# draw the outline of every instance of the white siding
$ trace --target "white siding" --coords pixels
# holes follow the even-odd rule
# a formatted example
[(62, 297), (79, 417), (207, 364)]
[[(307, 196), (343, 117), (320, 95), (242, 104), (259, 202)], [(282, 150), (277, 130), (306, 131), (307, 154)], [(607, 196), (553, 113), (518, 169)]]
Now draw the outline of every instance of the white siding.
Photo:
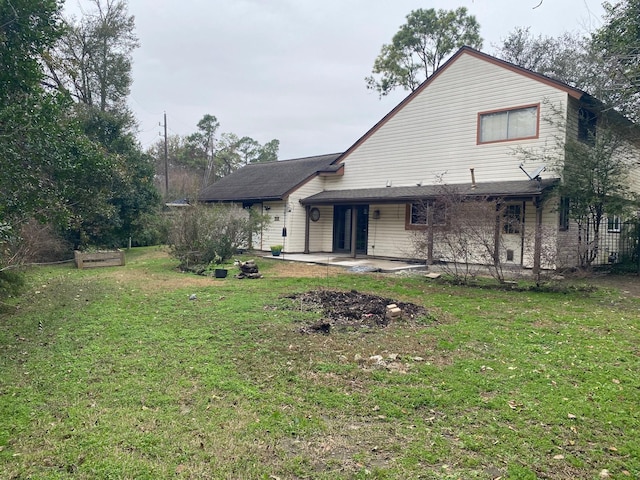
[(259, 247), (257, 244), (254, 248), (268, 251), (272, 245), (282, 245), (284, 240), (282, 236), (282, 229), (285, 225), (285, 202), (280, 201), (278, 202), (263, 202), (263, 213), (269, 217), (270, 221), (266, 228), (262, 232), (262, 243)]
[[(527, 179), (519, 168), (520, 160), (513, 152), (519, 145), (529, 148), (542, 148), (554, 141), (557, 131), (545, 118), (552, 114), (551, 104), (564, 112), (567, 104), (567, 94), (550, 86), (464, 53), (422, 91), (345, 158), (345, 176), (327, 180), (328, 189), (384, 187), (390, 179), (393, 186), (414, 185), (420, 181), (426, 184), (438, 183), (439, 179), (448, 184), (471, 182), (469, 168), (474, 167), (477, 182)], [(502, 142), (477, 145), (477, 125), (479, 112), (510, 108), (539, 103), (541, 109), (538, 139)]]
[[(415, 254), (412, 247), (412, 231), (405, 230), (405, 204), (379, 205), (373, 204), (369, 206), (369, 216), (368, 237), (367, 254), (373, 256), (403, 258), (414, 258)], [(377, 210), (380, 210), (380, 217), (376, 220), (371, 213)]]
[[(314, 177), (291, 194), (287, 200), (287, 236), (285, 244), (285, 251), (289, 253), (300, 253), (304, 252), (305, 244), (306, 211), (304, 206), (298, 201), (321, 191), (323, 182), (321, 177)], [(321, 215), (321, 219), (326, 220), (326, 215)]]
[(311, 253), (332, 252), (333, 248), (333, 206), (321, 206), (317, 207), (320, 211), (320, 219), (316, 222), (310, 222), (309, 235), (309, 249)]
[(625, 148), (626, 152), (624, 153), (630, 157), (630, 161), (631, 167), (627, 178), (628, 184), (632, 192), (636, 194), (640, 194), (640, 147), (637, 142), (635, 143), (629, 142)]
[[(301, 186), (283, 201), (271, 202), (264, 202), (261, 212), (270, 218), (270, 224), (263, 230), (260, 244), (256, 244), (254, 248), (268, 251), (272, 245), (283, 244), (285, 253), (303, 253), (305, 245), (305, 235), (306, 211), (300, 200), (322, 191), (323, 179), (319, 177), (315, 177)], [(321, 212), (321, 219), (317, 222), (311, 222), (310, 229), (310, 251), (331, 251), (332, 239), (332, 218), (333, 214), (332, 207), (322, 207)], [(286, 227), (287, 236), (283, 236), (283, 231)]]

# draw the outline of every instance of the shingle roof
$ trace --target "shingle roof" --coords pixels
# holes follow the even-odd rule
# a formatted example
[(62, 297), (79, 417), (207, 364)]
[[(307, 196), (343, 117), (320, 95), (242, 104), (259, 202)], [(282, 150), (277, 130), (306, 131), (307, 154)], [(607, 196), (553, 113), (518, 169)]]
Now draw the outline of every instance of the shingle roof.
[(204, 202), (229, 202), (234, 201), (253, 202), (283, 199), (290, 192), (316, 174), (322, 172), (334, 171), (338, 167), (330, 165), (342, 154), (336, 153), (309, 157), (272, 162), (251, 164), (241, 168), (204, 189), (199, 193), (198, 200)]
[(557, 184), (558, 179), (544, 179), (544, 180), (506, 181), (479, 183), (474, 188), (472, 184), (409, 186), (359, 189), (343, 190), (327, 190), (301, 200), (301, 204), (308, 205), (336, 204), (347, 203), (391, 203), (433, 198), (451, 192), (466, 196), (509, 197), (526, 197), (540, 195), (543, 191)]

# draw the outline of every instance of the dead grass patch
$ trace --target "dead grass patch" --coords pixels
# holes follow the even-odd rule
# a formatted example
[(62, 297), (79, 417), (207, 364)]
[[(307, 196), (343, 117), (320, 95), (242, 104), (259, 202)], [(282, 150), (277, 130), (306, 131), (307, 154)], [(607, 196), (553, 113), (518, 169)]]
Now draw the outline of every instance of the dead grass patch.
[(325, 265), (288, 261), (276, 260), (265, 260), (269, 263), (268, 272), (268, 276), (281, 278), (285, 277), (306, 278), (316, 278), (331, 277), (345, 273), (345, 269), (338, 267), (333, 267)]

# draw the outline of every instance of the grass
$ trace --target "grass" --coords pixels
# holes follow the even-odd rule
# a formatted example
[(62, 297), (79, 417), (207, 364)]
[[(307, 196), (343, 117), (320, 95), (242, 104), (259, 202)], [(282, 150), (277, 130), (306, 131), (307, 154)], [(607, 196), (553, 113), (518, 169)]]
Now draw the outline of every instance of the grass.
[[(640, 301), (618, 289), (606, 288), (587, 294), (579, 290), (557, 293), (491, 291), (432, 283), (420, 277), (350, 273), (268, 260), (259, 261), (263, 280), (212, 279), (180, 274), (162, 249), (150, 248), (128, 251), (126, 267), (77, 271), (68, 265), (30, 270), (25, 291), (0, 306), (0, 478), (80, 478), (155, 479), (159, 478), (470, 479), (553, 479), (640, 478), (640, 333)], [(281, 295), (321, 288), (352, 289), (425, 305), (437, 321), (397, 322), (386, 328), (315, 335), (299, 334), (300, 323), (312, 320), (313, 314), (284, 307)], [(373, 354), (386, 358), (384, 366), (368, 362)]]

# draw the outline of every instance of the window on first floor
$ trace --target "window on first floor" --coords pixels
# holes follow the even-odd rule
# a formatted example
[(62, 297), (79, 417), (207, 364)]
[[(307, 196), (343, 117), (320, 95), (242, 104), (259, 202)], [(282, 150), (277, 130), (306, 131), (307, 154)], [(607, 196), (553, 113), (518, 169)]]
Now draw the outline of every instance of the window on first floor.
[(617, 233), (621, 231), (621, 220), (619, 216), (615, 215), (614, 216), (608, 217), (607, 220), (607, 232), (612, 233)]
[(532, 138), (538, 137), (539, 113), (539, 105), (534, 105), (505, 110), (478, 113), (478, 143), (487, 143), (510, 140)]
[(433, 226), (444, 225), (446, 222), (446, 209), (443, 203), (435, 201), (427, 201), (423, 202), (417, 202), (407, 205), (407, 211), (406, 226), (410, 229), (424, 228), (430, 225)]
[(413, 226), (427, 225), (428, 221), (428, 207), (426, 203), (412, 203), (410, 206), (410, 217), (409, 224)]
[(506, 206), (504, 212), (504, 217), (503, 232), (506, 234), (516, 234), (520, 233), (522, 218), (522, 208), (520, 204), (511, 204)]

